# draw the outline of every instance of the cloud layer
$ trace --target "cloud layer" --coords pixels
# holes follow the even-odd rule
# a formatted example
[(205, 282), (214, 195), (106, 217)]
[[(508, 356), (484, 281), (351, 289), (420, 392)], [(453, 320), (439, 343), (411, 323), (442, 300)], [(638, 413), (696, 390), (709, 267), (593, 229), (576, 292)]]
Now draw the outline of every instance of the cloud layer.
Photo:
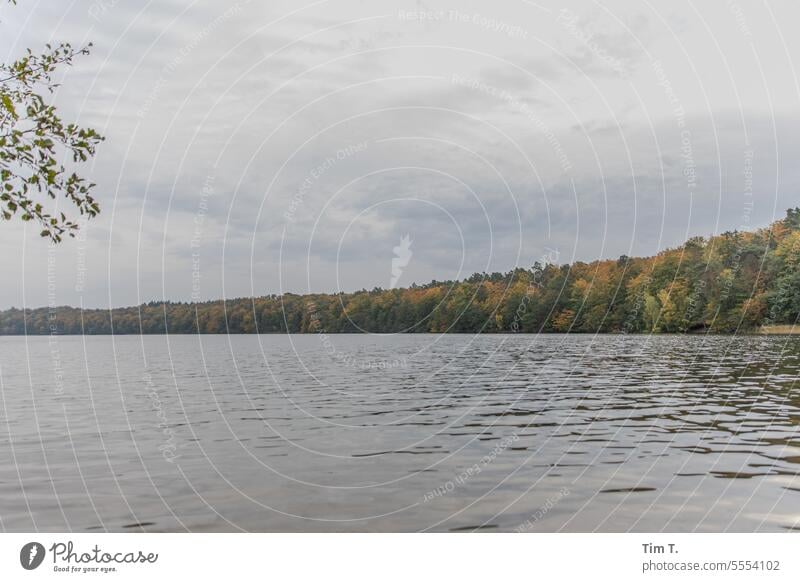
[(2, 224), (4, 286), (0, 291), (0, 307), (63, 304), (91, 306), (125, 305), (160, 299), (185, 300), (290, 292), (350, 290), (391, 285), (393, 250), (406, 234), (413, 242), (398, 285), (526, 266), (557, 249), (561, 262), (653, 253), (692, 236), (763, 225), (798, 203), (798, 83), (794, 63), (800, 48), (790, 29), (800, 11), (792, 2), (671, 3), (668, 7), (644, 2), (572, 2), (553, 5), (517, 0), (492, 3), (348, 1), (308, 3), (240, 1), (234, 4), (97, 0), (54, 5), (32, 2), (2, 9), (2, 53), (7, 59), (49, 41), (94, 42), (94, 51), (66, 73), (56, 99), (66, 117), (97, 128), (108, 138), (89, 170), (104, 212), (87, 226), (81, 238), (52, 249), (19, 223)]

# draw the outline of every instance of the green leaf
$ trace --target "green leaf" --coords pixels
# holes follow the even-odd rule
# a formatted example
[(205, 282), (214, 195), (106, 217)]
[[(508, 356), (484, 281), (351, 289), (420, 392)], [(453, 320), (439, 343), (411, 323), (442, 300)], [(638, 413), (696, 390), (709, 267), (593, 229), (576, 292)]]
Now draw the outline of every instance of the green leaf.
[(7, 111), (16, 119), (18, 118), (14, 104), (9, 95), (5, 93), (0, 93), (0, 100)]

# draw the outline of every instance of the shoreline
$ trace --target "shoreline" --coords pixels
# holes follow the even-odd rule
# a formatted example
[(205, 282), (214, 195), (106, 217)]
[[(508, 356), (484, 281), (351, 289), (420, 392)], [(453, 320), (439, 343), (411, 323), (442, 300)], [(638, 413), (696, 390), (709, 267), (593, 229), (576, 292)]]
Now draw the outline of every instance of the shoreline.
[[(426, 335), (445, 336), (537, 336), (541, 335), (552, 336), (627, 336), (668, 337), (681, 336), (690, 337), (711, 336), (732, 337), (739, 336), (782, 335), (787, 336), (800, 335), (800, 325), (786, 325), (765, 326), (734, 332), (710, 332), (706, 331), (676, 332), (629, 332), (625, 333), (616, 331), (598, 332), (586, 332), (582, 331), (564, 332), (551, 331), (529, 332), (490, 331), (478, 332), (421, 332), (417, 333), (391, 332), (326, 332), (327, 336), (422, 336)], [(319, 335), (318, 332), (246, 332), (192, 333), (181, 332), (135, 333), (124, 332), (116, 333), (56, 333), (0, 334), (0, 338), (70, 337), (175, 336), (310, 336)]]
[(775, 325), (761, 326), (758, 330), (758, 335), (800, 335), (800, 325), (785, 324), (783, 325)]

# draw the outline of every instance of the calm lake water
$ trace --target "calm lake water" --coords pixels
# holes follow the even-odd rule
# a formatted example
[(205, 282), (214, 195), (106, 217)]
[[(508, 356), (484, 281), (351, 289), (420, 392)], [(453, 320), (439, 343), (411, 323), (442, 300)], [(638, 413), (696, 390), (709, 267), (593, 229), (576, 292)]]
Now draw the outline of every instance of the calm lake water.
[(800, 528), (800, 394), (796, 382), (800, 365), (800, 337), (562, 336), (339, 336), (294, 336), (0, 337), (0, 526), (3, 530), (224, 531), (782, 531)]

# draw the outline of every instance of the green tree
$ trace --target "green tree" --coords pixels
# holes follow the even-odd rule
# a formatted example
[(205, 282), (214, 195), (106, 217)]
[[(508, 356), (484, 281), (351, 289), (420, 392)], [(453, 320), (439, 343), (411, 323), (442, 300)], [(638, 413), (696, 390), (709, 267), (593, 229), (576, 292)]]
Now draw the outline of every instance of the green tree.
[(52, 78), (59, 67), (71, 65), (75, 56), (88, 54), (89, 46), (75, 50), (68, 42), (55, 46), (47, 45), (44, 52), (37, 54), (28, 49), (22, 58), (0, 66), (0, 215), (5, 220), (11, 220), (15, 215), (24, 221), (33, 221), (39, 224), (41, 235), (59, 243), (64, 235), (74, 236), (79, 227), (76, 221), (58, 208), (57, 198), (64, 197), (75, 206), (80, 214), (92, 218), (100, 212), (99, 205), (90, 193), (94, 185), (74, 172), (69, 172), (64, 165), (67, 159), (73, 164), (85, 162), (95, 154), (95, 147), (104, 139), (94, 130), (63, 122), (54, 105), (48, 103), (43, 94), (51, 96), (58, 86)]

